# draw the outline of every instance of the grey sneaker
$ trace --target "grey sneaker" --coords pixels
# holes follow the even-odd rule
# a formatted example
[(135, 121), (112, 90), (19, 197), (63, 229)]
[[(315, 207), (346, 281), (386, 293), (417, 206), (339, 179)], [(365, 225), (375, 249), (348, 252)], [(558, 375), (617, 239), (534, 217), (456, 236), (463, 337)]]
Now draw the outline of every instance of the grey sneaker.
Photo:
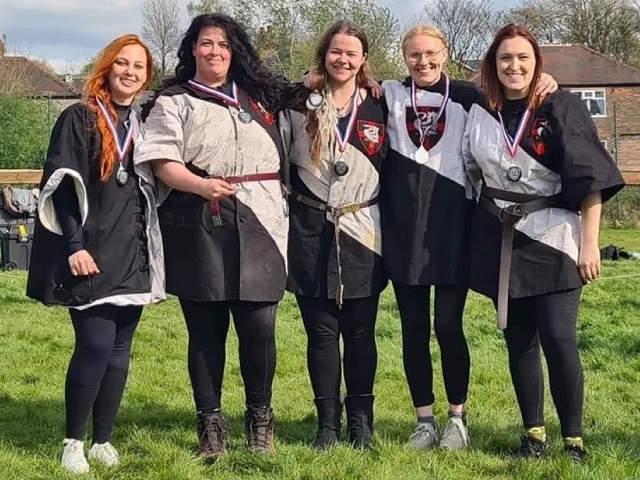
[(465, 449), (469, 446), (470, 440), (467, 427), (462, 418), (454, 416), (450, 416), (444, 428), (440, 441), (440, 449), (452, 451)]
[(438, 441), (438, 437), (436, 429), (434, 425), (430, 423), (419, 423), (409, 438), (408, 447), (419, 450), (426, 450), (435, 446)]

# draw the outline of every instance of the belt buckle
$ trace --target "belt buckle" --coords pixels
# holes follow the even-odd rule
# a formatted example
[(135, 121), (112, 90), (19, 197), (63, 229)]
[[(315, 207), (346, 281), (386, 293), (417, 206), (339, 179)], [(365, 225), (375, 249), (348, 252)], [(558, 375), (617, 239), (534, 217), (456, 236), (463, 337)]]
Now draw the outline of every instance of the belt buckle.
[(503, 214), (505, 213), (512, 216), (517, 218), (516, 222), (511, 222), (511, 224), (516, 223), (520, 219), (524, 217), (524, 213), (522, 211), (522, 204), (518, 203), (513, 204), (508, 206), (500, 209), (498, 216), (499, 221), (504, 224), (510, 224), (503, 218)]
[(359, 204), (350, 204), (342, 207), (341, 206), (342, 214), (352, 214), (357, 212), (361, 209)]

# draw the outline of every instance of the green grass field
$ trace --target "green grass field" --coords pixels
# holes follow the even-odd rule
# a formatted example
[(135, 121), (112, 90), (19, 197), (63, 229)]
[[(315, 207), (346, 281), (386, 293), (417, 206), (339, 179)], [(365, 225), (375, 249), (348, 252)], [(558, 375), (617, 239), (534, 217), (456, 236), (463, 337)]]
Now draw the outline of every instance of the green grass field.
[[(624, 278), (599, 280), (584, 289), (579, 325), (579, 334), (586, 381), (585, 438), (590, 458), (585, 466), (574, 465), (562, 456), (557, 419), (548, 392), (546, 417), (552, 455), (540, 462), (509, 460), (504, 454), (519, 441), (520, 419), (509, 378), (503, 339), (495, 327), (495, 315), (489, 301), (471, 294), (464, 316), (472, 358), (472, 375), (468, 407), (472, 449), (456, 453), (408, 451), (404, 446), (415, 420), (401, 364), (401, 346), (398, 316), (390, 288), (384, 293), (377, 325), (379, 364), (375, 390), (377, 448), (369, 452), (354, 451), (345, 443), (325, 454), (316, 453), (308, 446), (315, 432), (314, 408), (305, 363), (305, 335), (293, 299), (288, 295), (279, 310), (277, 333), (278, 357), (274, 404), (277, 420), (277, 454), (267, 458), (249, 454), (243, 445), (243, 391), (239, 373), (235, 335), (230, 336), (223, 403), (233, 437), (230, 454), (211, 467), (201, 464), (196, 457), (195, 421), (186, 366), (186, 331), (175, 299), (146, 310), (135, 339), (130, 377), (113, 443), (121, 453), (123, 465), (113, 470), (93, 466), (91, 473), (80, 478), (109, 479), (385, 479), (554, 479), (640, 479), (640, 276), (640, 261), (605, 262), (603, 276)], [(0, 355), (0, 480), (69, 478), (59, 467), (64, 416), (63, 393), (64, 374), (73, 345), (72, 330), (65, 309), (45, 308), (24, 297), (25, 277), (24, 272), (0, 273)], [(632, 251), (640, 251), (640, 230), (605, 230), (600, 244), (614, 243)], [(440, 368), (435, 364), (436, 414), (442, 426), (447, 411)], [(433, 341), (434, 359), (439, 363), (439, 351)]]

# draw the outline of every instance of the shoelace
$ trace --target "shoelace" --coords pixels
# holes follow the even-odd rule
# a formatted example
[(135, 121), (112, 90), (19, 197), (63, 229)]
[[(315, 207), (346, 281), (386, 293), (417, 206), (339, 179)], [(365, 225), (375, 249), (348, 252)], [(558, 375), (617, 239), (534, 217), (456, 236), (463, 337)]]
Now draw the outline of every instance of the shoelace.
[(442, 437), (446, 437), (447, 436), (453, 431), (457, 433), (463, 440), (466, 444), (466, 435), (463, 429), (458, 423), (453, 421), (449, 421), (445, 426), (444, 431), (443, 429)]
[(410, 439), (411, 440), (424, 437), (430, 437), (434, 435), (435, 428), (428, 424), (419, 424), (415, 431), (411, 434)]
[(208, 444), (215, 448), (221, 448), (224, 444), (224, 437), (226, 432), (224, 428), (223, 423), (221, 419), (216, 417), (211, 417), (205, 419), (203, 431), (201, 439), (206, 439)]
[(269, 444), (269, 433), (271, 422), (271, 420), (266, 413), (258, 413), (251, 421), (251, 425), (250, 429), (251, 435), (251, 443), (262, 448), (268, 448)]

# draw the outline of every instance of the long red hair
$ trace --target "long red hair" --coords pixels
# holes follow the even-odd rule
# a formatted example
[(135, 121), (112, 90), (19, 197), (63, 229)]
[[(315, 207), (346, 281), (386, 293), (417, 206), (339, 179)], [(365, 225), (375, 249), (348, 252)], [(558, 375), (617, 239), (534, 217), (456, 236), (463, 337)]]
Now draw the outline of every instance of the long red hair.
[(112, 105), (108, 79), (112, 66), (122, 48), (131, 45), (139, 45), (144, 49), (147, 61), (146, 69), (147, 77), (141, 88), (142, 92), (153, 80), (153, 60), (150, 50), (137, 35), (129, 34), (118, 37), (106, 46), (97, 56), (91, 71), (83, 89), (84, 96), (83, 101), (89, 108), (96, 113), (97, 121), (96, 127), (102, 138), (100, 163), (100, 180), (105, 183), (113, 173), (118, 160), (116, 141), (110, 130), (106, 119), (98, 110), (97, 99), (102, 101), (115, 125), (117, 121), (117, 115)]

